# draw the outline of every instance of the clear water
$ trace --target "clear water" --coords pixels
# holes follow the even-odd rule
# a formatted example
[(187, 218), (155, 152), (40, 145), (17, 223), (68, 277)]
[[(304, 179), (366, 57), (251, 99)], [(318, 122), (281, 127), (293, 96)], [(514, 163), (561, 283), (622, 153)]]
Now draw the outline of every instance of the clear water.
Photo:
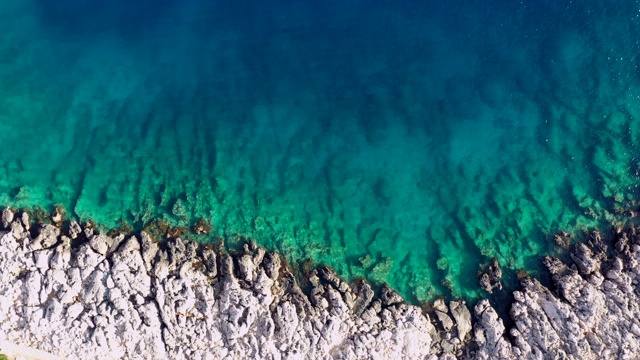
[(5, 0), (0, 3), (0, 203), (21, 206), (63, 204), (71, 215), (114, 226), (122, 219), (138, 225), (157, 217), (181, 224), (201, 216), (212, 220), (217, 235), (243, 234), (296, 260), (310, 259), (333, 266), (342, 276), (388, 282), (410, 300), (424, 300), (441, 293), (473, 298), (480, 294), (476, 280), (477, 266), (495, 255), (506, 268), (536, 271), (539, 255), (554, 250), (550, 234), (559, 229), (577, 230), (616, 218), (617, 211), (636, 205), (640, 157), (640, 56), (640, 6), (634, 1), (416, 1), (390, 0), (306, 1), (94, 0)]

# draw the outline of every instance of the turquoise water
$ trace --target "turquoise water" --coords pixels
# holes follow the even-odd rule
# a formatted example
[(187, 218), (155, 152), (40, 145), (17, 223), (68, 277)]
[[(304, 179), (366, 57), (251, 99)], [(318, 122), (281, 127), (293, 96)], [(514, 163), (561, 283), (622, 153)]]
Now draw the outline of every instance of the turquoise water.
[(229, 1), (3, 0), (0, 5), (0, 203), (21, 206), (64, 204), (70, 216), (115, 226), (121, 219), (138, 226), (158, 217), (183, 226), (202, 216), (212, 221), (216, 236), (246, 235), (294, 260), (310, 259), (333, 266), (342, 276), (388, 282), (409, 300), (425, 300), (442, 293), (473, 298), (481, 294), (476, 279), (477, 266), (496, 256), (505, 268), (538, 271), (538, 256), (554, 250), (551, 234), (560, 229), (577, 230), (625, 217), (616, 213), (636, 206), (640, 150), (639, 5), (633, 1), (364, 1)]

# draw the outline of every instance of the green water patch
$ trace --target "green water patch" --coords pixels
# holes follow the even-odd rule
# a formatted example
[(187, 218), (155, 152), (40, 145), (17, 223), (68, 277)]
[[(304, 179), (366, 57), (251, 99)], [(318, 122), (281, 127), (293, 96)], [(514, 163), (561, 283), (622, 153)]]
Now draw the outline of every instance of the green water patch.
[[(117, 20), (146, 16), (137, 6), (100, 16), (89, 7), (53, 9), (36, 1), (10, 0), (0, 7), (0, 203), (19, 207), (64, 205), (70, 218), (89, 219), (115, 229), (126, 223), (139, 230), (154, 220), (186, 228), (202, 217), (212, 224), (211, 237), (225, 237), (231, 246), (243, 235), (286, 255), (291, 262), (327, 264), (348, 280), (362, 277), (377, 283), (386, 282), (411, 301), (432, 299), (441, 294), (472, 299), (485, 295), (476, 282), (479, 266), (495, 257), (508, 272), (540, 273), (540, 256), (557, 250), (552, 235), (559, 230), (574, 232), (625, 220), (637, 211), (640, 155), (637, 144), (640, 133), (638, 47), (628, 41), (639, 29), (628, 15), (639, 11), (632, 2), (592, 6), (495, 7), (488, 16), (476, 6), (416, 5), (410, 9), (389, 3), (370, 8), (360, 1), (340, 7), (282, 4), (259, 5), (260, 11), (246, 12), (229, 4), (172, 3), (172, 11), (158, 11), (155, 19), (141, 19), (142, 28), (117, 27)], [(81, 16), (103, 21), (94, 27), (65, 26), (62, 22)]]

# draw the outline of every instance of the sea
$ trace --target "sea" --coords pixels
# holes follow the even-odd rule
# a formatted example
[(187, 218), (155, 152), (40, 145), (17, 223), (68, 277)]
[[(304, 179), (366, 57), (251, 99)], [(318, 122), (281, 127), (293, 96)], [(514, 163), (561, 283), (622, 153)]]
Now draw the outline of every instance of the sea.
[(472, 299), (488, 295), (478, 287), (477, 273), (495, 257), (504, 270), (507, 288), (517, 287), (517, 274), (541, 275), (540, 257), (562, 253), (552, 237), (562, 230), (581, 236), (594, 228), (630, 222), (638, 211), (640, 156), (640, 4), (636, 1), (541, 0), (537, 1), (477, 0), (306, 0), (3, 0), (0, 4), (0, 204), (17, 208), (63, 206), (69, 218), (98, 223), (112, 229), (125, 222), (138, 231), (155, 219), (177, 226), (189, 226), (202, 217), (214, 226), (202, 243), (223, 238), (231, 249), (248, 238), (294, 262), (330, 266), (348, 281), (363, 278), (375, 284), (387, 283), (411, 303), (440, 297)]

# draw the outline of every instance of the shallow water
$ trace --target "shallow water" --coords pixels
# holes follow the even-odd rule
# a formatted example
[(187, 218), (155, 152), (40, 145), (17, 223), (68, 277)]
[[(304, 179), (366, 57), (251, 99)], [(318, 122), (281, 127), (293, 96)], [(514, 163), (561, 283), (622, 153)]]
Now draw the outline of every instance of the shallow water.
[(636, 206), (640, 151), (636, 144), (640, 135), (639, 6), (635, 1), (545, 1), (518, 3), (507, 1), (348, 1), (344, 2), (256, 1), (95, 1), (5, 0), (0, 3), (0, 203), (21, 206), (63, 204), (71, 215), (114, 226), (122, 219), (137, 225), (158, 217), (183, 225), (201, 216), (212, 220), (217, 236), (246, 235), (294, 260), (310, 259), (333, 266), (342, 276), (388, 282), (410, 300), (425, 300), (441, 293), (473, 298), (481, 294), (476, 281), (477, 266), (496, 256), (505, 268), (538, 271), (538, 256), (554, 249), (550, 234), (560, 229), (577, 230), (619, 218), (615, 212)]

